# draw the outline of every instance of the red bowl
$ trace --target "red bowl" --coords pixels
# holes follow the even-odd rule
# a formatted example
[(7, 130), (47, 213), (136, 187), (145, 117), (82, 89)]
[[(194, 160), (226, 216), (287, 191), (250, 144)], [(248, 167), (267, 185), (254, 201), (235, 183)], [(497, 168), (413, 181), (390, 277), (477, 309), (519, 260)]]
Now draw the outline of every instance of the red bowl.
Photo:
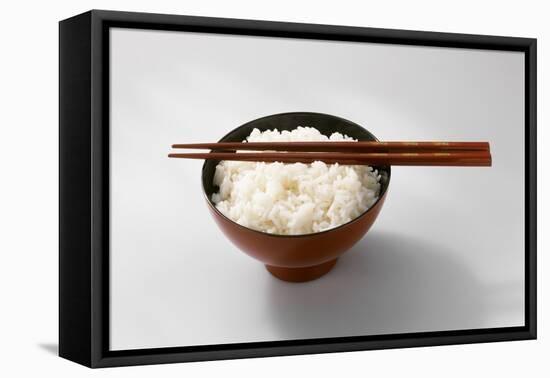
[[(212, 184), (215, 168), (219, 161), (206, 159), (202, 172), (202, 183), (208, 207), (216, 223), (228, 239), (242, 251), (265, 264), (268, 271), (281, 280), (295, 282), (309, 281), (320, 277), (330, 271), (340, 256), (347, 251), (364, 236), (373, 224), (382, 208), (386, 196), (390, 178), (390, 166), (375, 167), (381, 176), (381, 188), (378, 200), (366, 211), (358, 217), (349, 222), (335, 228), (316, 233), (297, 235), (277, 235), (251, 229), (238, 224), (225, 216), (216, 208), (211, 199), (213, 194), (219, 189)], [(220, 141), (243, 141), (255, 127), (262, 131), (270, 129), (291, 130), (299, 126), (310, 126), (318, 129), (327, 136), (334, 132), (339, 132), (359, 140), (377, 140), (371, 133), (353, 122), (327, 114), (301, 112), (277, 114), (255, 120), (242, 125), (223, 137)]]

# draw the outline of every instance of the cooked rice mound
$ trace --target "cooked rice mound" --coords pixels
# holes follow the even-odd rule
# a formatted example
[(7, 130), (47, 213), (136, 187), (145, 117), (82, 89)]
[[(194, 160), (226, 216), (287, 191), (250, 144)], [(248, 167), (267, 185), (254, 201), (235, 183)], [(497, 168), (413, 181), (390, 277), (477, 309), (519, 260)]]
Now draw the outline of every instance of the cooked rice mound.
[[(377, 171), (366, 165), (353, 166), (334, 164), (327, 164), (317, 161), (310, 164), (296, 163), (291, 164), (255, 162), (221, 161), (216, 167), (213, 183), (219, 187), (218, 193), (213, 194), (212, 199), (217, 209), (227, 217), (241, 225), (256, 230), (274, 234), (295, 235), (321, 232), (344, 224), (359, 216), (372, 206), (378, 198), (380, 190), (380, 177)], [(299, 127), (291, 131), (269, 130), (262, 132), (255, 128), (246, 141), (250, 142), (295, 141), (356, 141), (345, 135), (334, 133), (328, 138), (313, 127)]]

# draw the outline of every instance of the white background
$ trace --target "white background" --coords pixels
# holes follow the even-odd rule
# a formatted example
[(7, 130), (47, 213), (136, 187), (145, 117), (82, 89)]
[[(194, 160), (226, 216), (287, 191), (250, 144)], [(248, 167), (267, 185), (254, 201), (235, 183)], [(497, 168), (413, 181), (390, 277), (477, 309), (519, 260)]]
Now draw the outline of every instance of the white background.
[[(111, 350), (129, 349), (482, 328), (524, 326), (524, 98), (524, 53), (513, 52), (319, 41), (125, 29), (111, 30), (110, 111), (110, 256)], [(313, 282), (293, 284), (274, 279), (261, 264), (236, 249), (216, 226), (204, 202), (200, 179), (202, 161), (168, 159), (166, 155), (172, 142), (216, 140), (236, 126), (260, 116), (294, 110), (325, 112), (347, 118), (367, 128), (382, 140), (489, 140), (494, 161), (491, 168), (394, 167), (385, 207), (368, 234), (343, 257), (329, 274)]]
[(544, 68), (550, 36), (544, 2), (524, 1), (520, 3), (460, 1), (453, 4), (433, 1), (353, 3), (344, 1), (316, 2), (279, 1), (268, 3), (237, 1), (171, 1), (150, 3), (137, 1), (60, 1), (56, 3), (22, 2), (4, 8), (0, 34), (2, 50), (0, 77), (2, 102), (1, 120), (2, 130), (0, 157), (2, 163), (1, 216), (3, 230), (0, 247), (3, 258), (0, 270), (2, 301), (0, 357), (0, 373), (10, 377), (48, 375), (77, 377), (84, 376), (234, 376), (277, 376), (309, 371), (322, 376), (341, 375), (346, 368), (358, 375), (411, 376), (448, 376), (483, 375), (516, 376), (527, 374), (542, 376), (544, 370), (548, 371), (547, 353), (549, 330), (543, 319), (549, 304), (541, 298), (548, 289), (547, 260), (544, 255), (542, 209), (546, 204), (541, 195), (548, 179), (541, 173), (549, 152), (539, 152), (539, 333), (539, 340), (533, 341), (302, 356), (126, 368), (91, 371), (54, 356), (57, 340), (57, 162), (57, 21), (92, 8), (156, 12), (380, 27), (534, 37), (539, 38), (539, 147), (546, 138), (544, 104), (549, 83)]

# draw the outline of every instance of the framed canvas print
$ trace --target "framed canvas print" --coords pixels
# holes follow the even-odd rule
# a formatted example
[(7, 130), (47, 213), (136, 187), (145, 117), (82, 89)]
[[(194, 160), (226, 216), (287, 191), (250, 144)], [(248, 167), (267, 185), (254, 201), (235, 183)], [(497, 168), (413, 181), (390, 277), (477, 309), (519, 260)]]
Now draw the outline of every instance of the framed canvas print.
[(535, 39), (104, 11), (94, 10), (60, 22), (60, 356), (91, 367), (99, 367), (529, 339), (536, 338), (536, 45)]

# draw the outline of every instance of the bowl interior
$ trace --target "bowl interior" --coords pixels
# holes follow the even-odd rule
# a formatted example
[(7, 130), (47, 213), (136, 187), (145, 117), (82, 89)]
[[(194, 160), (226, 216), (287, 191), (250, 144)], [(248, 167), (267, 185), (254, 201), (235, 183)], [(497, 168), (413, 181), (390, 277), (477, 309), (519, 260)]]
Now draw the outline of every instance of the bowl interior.
[[(322, 134), (329, 136), (336, 131), (354, 138), (358, 140), (373, 141), (377, 140), (375, 136), (367, 130), (360, 126), (352, 122), (342, 118), (327, 114), (306, 112), (292, 112), (272, 115), (257, 119), (238, 127), (231, 131), (218, 141), (223, 142), (239, 142), (245, 140), (255, 127), (261, 131), (272, 129), (285, 130), (292, 130), (300, 126), (305, 126), (317, 128)], [(215, 208), (215, 206), (211, 200), (212, 194), (217, 192), (219, 188), (213, 184), (213, 180), (215, 168), (219, 160), (205, 160), (202, 170), (202, 182), (203, 190), (210, 204)], [(389, 185), (391, 170), (390, 166), (374, 166), (378, 171), (381, 176), (381, 190), (379, 195), (379, 199), (383, 196)], [(375, 203), (368, 210), (356, 219), (361, 217), (374, 207)], [(287, 236), (302, 236), (300, 235), (284, 235)]]

